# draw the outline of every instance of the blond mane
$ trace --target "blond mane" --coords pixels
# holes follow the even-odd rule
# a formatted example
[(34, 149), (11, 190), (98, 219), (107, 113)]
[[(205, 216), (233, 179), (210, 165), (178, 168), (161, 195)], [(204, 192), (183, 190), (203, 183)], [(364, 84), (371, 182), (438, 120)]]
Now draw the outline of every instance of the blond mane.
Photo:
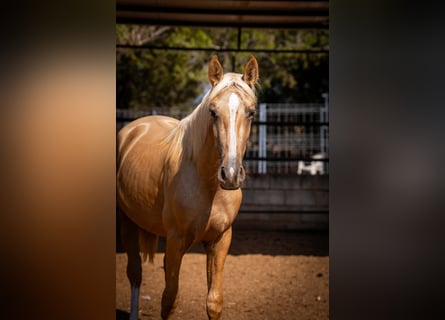
[(252, 88), (243, 81), (241, 74), (231, 73), (227, 73), (220, 82), (206, 93), (202, 101), (193, 111), (193, 112), (179, 122), (166, 138), (164, 142), (169, 145), (168, 150), (168, 158), (170, 162), (178, 163), (183, 159), (194, 161), (199, 155), (205, 142), (206, 137), (209, 129), (210, 119), (209, 104), (212, 98), (219, 94), (223, 90), (233, 87), (243, 91), (256, 100), (255, 88)]

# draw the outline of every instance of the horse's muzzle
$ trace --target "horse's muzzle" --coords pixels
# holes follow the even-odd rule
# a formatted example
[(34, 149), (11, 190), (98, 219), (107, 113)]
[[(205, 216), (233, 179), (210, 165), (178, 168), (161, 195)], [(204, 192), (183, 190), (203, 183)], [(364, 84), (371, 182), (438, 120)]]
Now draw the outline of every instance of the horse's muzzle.
[(244, 169), (242, 165), (238, 166), (230, 167), (227, 167), (221, 166), (220, 169), (218, 173), (218, 179), (222, 188), (228, 190), (235, 190), (240, 188), (245, 178), (245, 173)]

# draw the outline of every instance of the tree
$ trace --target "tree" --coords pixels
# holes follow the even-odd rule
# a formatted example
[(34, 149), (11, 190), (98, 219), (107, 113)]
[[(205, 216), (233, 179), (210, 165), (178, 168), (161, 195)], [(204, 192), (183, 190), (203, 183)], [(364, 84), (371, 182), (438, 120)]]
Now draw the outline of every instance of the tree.
[[(149, 109), (155, 107), (175, 107), (186, 110), (192, 109), (196, 104), (196, 98), (202, 94), (207, 84), (207, 65), (212, 53), (204, 51), (190, 51), (155, 49), (140, 50), (136, 49), (121, 48), (117, 49), (117, 108)], [(260, 101), (271, 102), (311, 102), (322, 101), (321, 94), (328, 91), (328, 55), (324, 53), (317, 54), (297, 53), (255, 53), (260, 66)], [(238, 30), (228, 28), (202, 28), (126, 25), (116, 25), (117, 44), (150, 45), (158, 47), (173, 47), (190, 48), (199, 47), (217, 49), (237, 47)], [(298, 30), (270, 30), (246, 29), (241, 32), (241, 49), (294, 49), (298, 50), (317, 49), (328, 50), (328, 31)], [(240, 72), (251, 54), (247, 52), (219, 52), (218, 56), (226, 71)]]

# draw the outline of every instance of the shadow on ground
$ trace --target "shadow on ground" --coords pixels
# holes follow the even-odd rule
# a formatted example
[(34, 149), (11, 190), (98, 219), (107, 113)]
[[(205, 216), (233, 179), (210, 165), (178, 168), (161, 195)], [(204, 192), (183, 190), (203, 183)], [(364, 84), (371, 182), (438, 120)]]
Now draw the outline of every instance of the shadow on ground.
[(129, 318), (129, 313), (125, 311), (117, 309), (116, 310), (116, 316), (115, 320), (128, 320)]
[[(282, 255), (329, 256), (329, 235), (328, 231), (274, 231), (252, 230), (238, 229), (234, 227), (233, 232), (232, 242), (229, 254), (233, 255), (254, 254), (273, 255), (271, 256)], [(124, 252), (120, 240), (119, 221), (117, 218), (116, 229), (116, 252), (120, 253)], [(198, 244), (191, 248), (188, 252), (199, 253), (204, 253), (202, 245)], [(165, 239), (160, 237), (159, 241), (158, 252), (165, 252)]]

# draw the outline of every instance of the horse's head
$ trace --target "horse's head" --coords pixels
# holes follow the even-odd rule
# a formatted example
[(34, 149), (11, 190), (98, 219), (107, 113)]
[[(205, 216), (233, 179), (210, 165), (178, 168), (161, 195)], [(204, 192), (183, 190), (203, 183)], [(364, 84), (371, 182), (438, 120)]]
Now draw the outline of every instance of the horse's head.
[(256, 98), (254, 90), (254, 86), (258, 79), (258, 64), (255, 58), (252, 56), (246, 65), (243, 75), (233, 73), (223, 74), (223, 68), (215, 55), (210, 62), (208, 73), (209, 80), (212, 86), (212, 90), (209, 99), (209, 109), (213, 124), (213, 130), (218, 151), (220, 163), (218, 173), (218, 177), (221, 187), (225, 189), (238, 189), (245, 178), (245, 173), (242, 162), (250, 132), (251, 125), (256, 109)]

